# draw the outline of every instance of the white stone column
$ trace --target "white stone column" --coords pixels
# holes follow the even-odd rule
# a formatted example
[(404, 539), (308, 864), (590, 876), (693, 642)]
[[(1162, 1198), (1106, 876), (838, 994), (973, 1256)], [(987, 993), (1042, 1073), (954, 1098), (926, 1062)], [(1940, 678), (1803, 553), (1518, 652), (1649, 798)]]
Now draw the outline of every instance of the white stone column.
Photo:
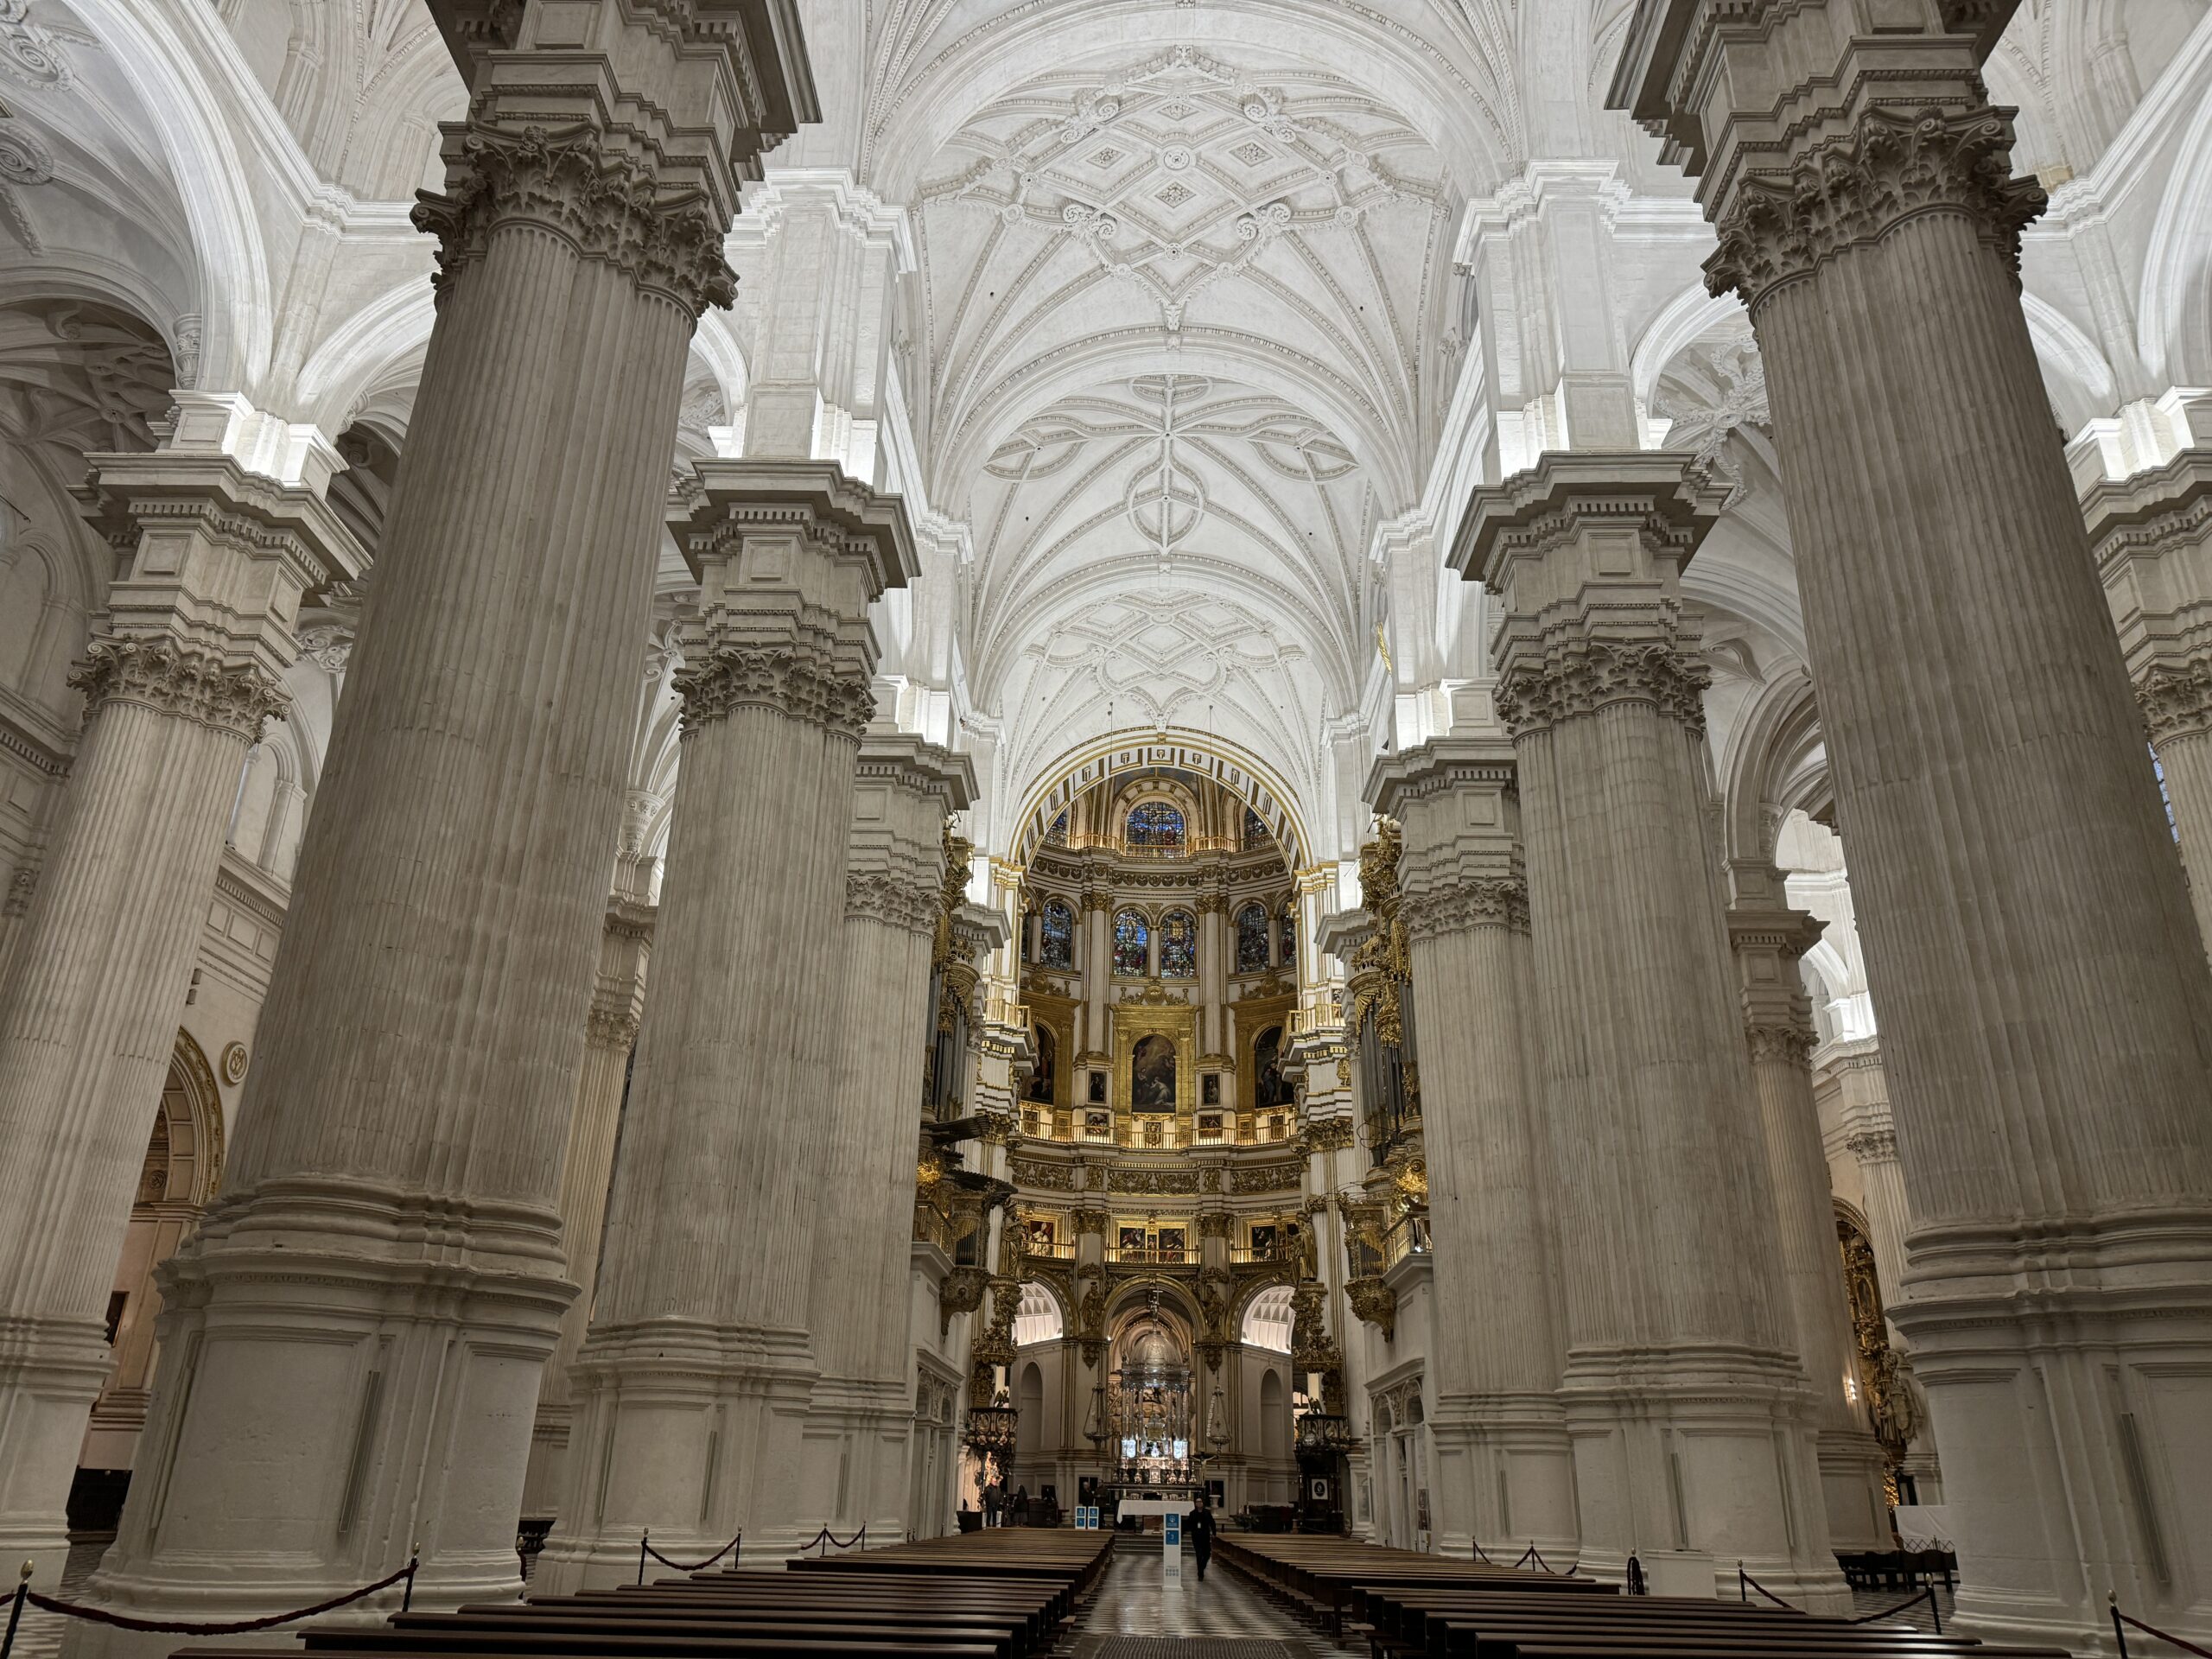
[(337, 456), (309, 428), (300, 429), (310, 470), (288, 482), (249, 469), (233, 454), (242, 427), (263, 420), (238, 401), (179, 393), (185, 407), (168, 448), (143, 455), (92, 455), (91, 499), (121, 566), (105, 597), (107, 618), (70, 682), (86, 695), (86, 717), (54, 842), (29, 906), (0, 1034), (0, 1130), (11, 1151), (0, 1164), (0, 1197), (10, 1221), (0, 1238), (0, 1551), (32, 1561), (34, 1582), (51, 1590), (67, 1552), (64, 1510), (91, 1408), (111, 1364), (104, 1314), (223, 851), (224, 835), (248, 747), (288, 703), (278, 677), (298, 653), (293, 623), (308, 588), (359, 574), (365, 556), (321, 495)]
[[(1086, 1020), (1084, 1051), (1077, 1058), (1077, 1065), (1103, 1068), (1110, 1063), (1112, 1047), (1108, 1009), (1111, 988), (1113, 914), (1111, 896), (1102, 882), (1086, 887), (1082, 895), (1082, 923), (1085, 969), (1084, 986)], [(1080, 1139), (1080, 1109), (1088, 1099), (1087, 1091), (1077, 1098), (1078, 1116), (1076, 1121)]]
[(1452, 562), (1502, 598), (1496, 705), (1515, 741), (1537, 975), (1545, 1117), (1555, 1172), (1567, 1346), (1561, 1393), (1574, 1442), (1585, 1569), (1617, 1576), (1631, 1551), (1707, 1550), (1802, 1604), (1848, 1605), (1827, 1541), (1804, 1381), (1777, 1254), (1777, 1221), (1702, 816), (1705, 736), (1695, 634), (1681, 616), (1678, 575), (1718, 513), (1721, 493), (1678, 454), (1554, 454), (1503, 485), (1476, 491)]
[(2008, 114), (1990, 105), (1978, 69), (2012, 7), (1878, 7), (1846, 0), (1759, 10), (1758, 28), (1695, 0), (1647, 0), (1631, 32), (1614, 89), (1692, 173), (1720, 239), (1707, 280), (1747, 302), (1764, 361), (1820, 709), (1883, 1045), (1912, 1219), (1904, 1294), (1891, 1308), (1927, 1391), (1961, 1566), (1960, 1618), (1980, 1634), (2091, 1651), (2111, 1644), (2106, 1593), (2142, 1618), (2200, 1642), (2212, 1637), (2212, 1498), (2200, 1479), (2212, 1393), (2212, 978), (2144, 752), (2144, 734), (2019, 301), (2018, 234), (2043, 202), (2033, 181), (2010, 179)]
[(1493, 1559), (1510, 1562), (1531, 1543), (1560, 1565), (1580, 1556), (1572, 1452), (1559, 1390), (1564, 1353), (1549, 1153), (1537, 1121), (1534, 976), (1512, 749), (1503, 739), (1442, 739), (1378, 760), (1366, 792), (1377, 810), (1398, 821), (1403, 836), (1398, 872), (1420, 1020), (1421, 1094), (1434, 1243), (1433, 1478), (1437, 1550), (1465, 1557), (1478, 1543)]
[(908, 735), (885, 734), (867, 736), (860, 750), (844, 894), (836, 1055), (819, 1188), (831, 1201), (811, 1239), (810, 1317), (821, 1377), (811, 1397), (804, 1481), (810, 1493), (833, 1497), (823, 1522), (841, 1535), (865, 1524), (873, 1540), (899, 1541), (906, 1528), (908, 1440), (912, 1427), (914, 1361), (908, 1313), (922, 1058), (935, 1018), (928, 1001), (932, 947), (945, 891), (944, 823), (974, 798), (973, 767), (966, 759)]
[(1834, 1199), (1808, 1066), (1814, 1039), (1810, 1006), (1798, 965), (1802, 954), (1818, 942), (1823, 924), (1786, 904), (1783, 872), (1770, 867), (1738, 863), (1731, 868), (1734, 901), (1726, 916), (1738, 975), (1747, 1046), (1779, 1229), (1779, 1259), (1793, 1314), (1796, 1347), (1813, 1390), (1813, 1415), (1831, 1545), (1840, 1554), (1893, 1548), (1884, 1491), (1884, 1461), (1863, 1405), (1855, 1400), (1847, 1380), (1856, 1376), (1856, 1351), (1838, 1248)]
[[(399, 478), (297, 874), (223, 1195), (167, 1269), (157, 1395), (119, 1535), (92, 1588), (107, 1604), (155, 1617), (226, 1617), (287, 1609), (393, 1571), (422, 1543), (417, 1607), (514, 1593), (514, 1534), (542, 1365), (572, 1297), (558, 1230), (559, 1178), (636, 714), (637, 642), (645, 636), (688, 343), (699, 310), (730, 297), (720, 241), (754, 150), (812, 112), (799, 42), (772, 29), (711, 29), (728, 7), (702, 8), (696, 34), (610, 0), (442, 15), (469, 58), (470, 118), (445, 130), (449, 189), (416, 211), (440, 243), (439, 303)], [(81, 1651), (173, 1646), (78, 1626)]]
[[(2160, 766), (2202, 941), (2212, 942), (2212, 429), (2206, 429), (2203, 443), (2183, 448), (2163, 464), (2123, 480), (2098, 481), (2082, 497), (2092, 548), (2119, 632), (2131, 681)], [(2212, 399), (2176, 400), (2175, 416), (2212, 429)]]
[(563, 1163), (560, 1203), (563, 1248), (580, 1294), (563, 1313), (555, 1350), (542, 1375), (521, 1513), (524, 1517), (557, 1517), (565, 1489), (574, 1391), (569, 1372), (588, 1326), (606, 1208), (632, 1055), (639, 1028), (655, 912), (634, 883), (609, 898)]
[(575, 1393), (569, 1486), (538, 1570), (556, 1592), (634, 1573), (638, 1534), (647, 1528), (671, 1554), (705, 1557), (743, 1529), (748, 1560), (773, 1559), (823, 1523), (825, 1497), (801, 1482), (801, 1437), (817, 1370), (805, 1262), (815, 1249), (835, 1056), (854, 1033), (837, 1031), (848, 838), (820, 829), (851, 823), (858, 741), (874, 708), (869, 603), (915, 570), (902, 505), (847, 479), (833, 462), (764, 460), (698, 462), (677, 531), (702, 588), (698, 616), (684, 626), (683, 754), (655, 943), (655, 991), (645, 1006), (590, 1331), (571, 1368)]
[[(1197, 902), (1200, 934), (1198, 940), (1201, 1007), (1200, 1049), (1203, 1056), (1227, 1055), (1229, 1046), (1226, 1009), (1230, 944), (1227, 921), (1228, 896), (1223, 887), (1210, 885), (1199, 893)], [(1237, 1101), (1225, 1091), (1222, 1109), (1233, 1116)]]

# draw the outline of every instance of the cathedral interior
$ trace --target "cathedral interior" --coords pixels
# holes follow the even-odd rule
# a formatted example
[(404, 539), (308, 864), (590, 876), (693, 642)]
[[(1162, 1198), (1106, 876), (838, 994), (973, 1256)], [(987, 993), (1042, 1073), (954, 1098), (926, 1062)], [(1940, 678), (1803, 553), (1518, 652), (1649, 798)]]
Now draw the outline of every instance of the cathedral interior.
[[(749, 1566), (1103, 1523), (1121, 1546), (1102, 1606), (1154, 1618), (1124, 1557), (1203, 1507), (1230, 1550), (1300, 1539), (1846, 1615), (1892, 1560), (1941, 1561), (1943, 1628), (2024, 1652), (2205, 1651), (2212, 1626), (2212, 4), (2159, 0), (0, 0), (0, 1550), (35, 1605), (25, 1651), (164, 1655), (191, 1621), (245, 1623), (400, 1580), (416, 1611), (596, 1592), (741, 1547)], [(1231, 1553), (1252, 1620), (1208, 1630), (1264, 1634), (1267, 1560)]]

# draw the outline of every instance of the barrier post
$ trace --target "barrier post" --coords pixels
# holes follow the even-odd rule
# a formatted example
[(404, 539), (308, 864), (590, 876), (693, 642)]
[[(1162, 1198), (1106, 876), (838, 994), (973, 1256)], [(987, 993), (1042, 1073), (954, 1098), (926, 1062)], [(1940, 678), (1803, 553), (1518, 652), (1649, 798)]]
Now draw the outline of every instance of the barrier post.
[(1931, 1584), (1928, 1592), (1935, 1634), (1940, 1637), (1942, 1633), (1940, 1606), (1935, 1586)]
[(641, 1530), (637, 1580), (638, 1586), (642, 1586), (646, 1563), (646, 1558), (649, 1537), (649, 1528)]
[(403, 1592), (402, 1612), (411, 1611), (411, 1592), (419, 1565), (420, 1544), (418, 1540), (413, 1542), (410, 1548), (410, 1557), (405, 1571), (405, 1579)]
[[(2119, 1659), (2128, 1659), (2128, 1652), (2123, 1622), (2116, 1605), (2116, 1592), (2108, 1592), (2107, 1599), (2116, 1640)], [(4, 1650), (0, 1649), (0, 1659), (4, 1659)], [(12, 1635), (13, 1622), (11, 1618), (10, 1631)]]
[(35, 1562), (27, 1558), (21, 1566), (18, 1585), (12, 1597), (4, 1637), (0, 1637), (0, 1659), (7, 1659), (16, 1635), (28, 1591), (29, 1581), (35, 1569)]

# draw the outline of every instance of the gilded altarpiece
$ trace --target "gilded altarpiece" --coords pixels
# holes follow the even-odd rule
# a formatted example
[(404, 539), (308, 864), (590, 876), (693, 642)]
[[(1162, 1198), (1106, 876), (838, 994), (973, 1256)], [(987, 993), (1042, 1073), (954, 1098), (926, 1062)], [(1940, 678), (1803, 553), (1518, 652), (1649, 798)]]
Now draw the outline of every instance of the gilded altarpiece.
[[(1155, 1144), (1188, 1146), (1194, 1137), (1198, 1079), (1197, 1008), (1187, 1005), (1147, 1006), (1130, 999), (1112, 1006), (1114, 1110), (1116, 1143), (1141, 1149)], [(1147, 1037), (1162, 1037), (1173, 1044), (1174, 1054), (1173, 1113), (1134, 1111), (1132, 1074), (1138, 1046)]]
[[(1297, 1000), (1294, 991), (1276, 995), (1245, 998), (1230, 1005), (1237, 1079), (1236, 1092), (1240, 1140), (1264, 1140), (1265, 1126), (1261, 1122), (1258, 1093), (1263, 1062), (1255, 1048), (1262, 1035), (1271, 1029), (1280, 1032), (1277, 1069), (1287, 1057), (1290, 1015)], [(1286, 1084), (1281, 1103), (1273, 1109), (1289, 1112), (1289, 1090)]]
[(1024, 1089), (1023, 1112), (1049, 1112), (1052, 1120), (1045, 1131), (1062, 1140), (1071, 1136), (1071, 1109), (1078, 1103), (1077, 1096), (1081, 1088), (1080, 1075), (1074, 1064), (1077, 1052), (1075, 1035), (1077, 1001), (1039, 989), (1033, 984), (1025, 988), (1025, 997), (1032, 1023), (1047, 1028), (1054, 1040), (1055, 1063), (1049, 1104), (1037, 1098), (1028, 1087)]

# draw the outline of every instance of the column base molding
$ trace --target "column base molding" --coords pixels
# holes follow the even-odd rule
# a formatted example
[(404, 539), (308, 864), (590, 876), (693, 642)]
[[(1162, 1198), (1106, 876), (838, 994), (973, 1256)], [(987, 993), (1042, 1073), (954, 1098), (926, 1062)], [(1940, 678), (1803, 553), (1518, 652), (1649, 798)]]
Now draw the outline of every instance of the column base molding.
[(2203, 1424), (2212, 1421), (2212, 1214), (2166, 1210), (2024, 1236), (2007, 1228), (1923, 1228), (1910, 1237), (1904, 1292), (1889, 1311), (1911, 1345), (1913, 1374), (1925, 1390), (1961, 1569), (1958, 1615), (1980, 1635), (2065, 1646), (2077, 1652), (2109, 1652), (2108, 1591), (2130, 1614), (2202, 1643), (2212, 1643), (2212, 1597), (2205, 1590), (2212, 1552), (2212, 1501), (2185, 1475), (2202, 1464)]
[(1816, 1436), (1817, 1459), (1826, 1505), (1830, 1547), (1838, 1554), (1866, 1551), (1887, 1551), (1894, 1547), (1888, 1523), (1885, 1480), (1885, 1462), (1879, 1443), (1863, 1429), (1822, 1428)]
[(550, 1594), (635, 1581), (640, 1535), (649, 1531), (656, 1548), (677, 1560), (703, 1560), (743, 1529), (742, 1559), (748, 1564), (785, 1559), (817, 1531), (823, 1521), (804, 1516), (804, 1443), (817, 1372), (807, 1332), (663, 1317), (594, 1330), (570, 1368), (574, 1416), (563, 1514), (573, 1519), (556, 1529), (538, 1561), (538, 1579)]
[[(122, 1529), (85, 1599), (142, 1618), (193, 1620), (248, 1619), (310, 1603), (391, 1573), (421, 1544), (414, 1605), (432, 1609), (514, 1594), (518, 1568), (512, 1546), (539, 1372), (576, 1287), (562, 1278), (556, 1226), (550, 1209), (440, 1199), (330, 1177), (273, 1183), (223, 1202), (158, 1274), (165, 1307), (160, 1374)], [(88, 1656), (168, 1653), (176, 1639), (88, 1625), (72, 1631), (70, 1652)], [(452, 1449), (468, 1446), (472, 1459), (457, 1466)]]
[(52, 1594), (60, 1582), (68, 1548), (67, 1513), (59, 1501), (68, 1492), (89, 1415), (114, 1359), (100, 1321), (62, 1316), (16, 1316), (0, 1320), (0, 1560), (33, 1562), (32, 1586)]
[(1494, 1561), (1509, 1566), (1532, 1546), (1557, 1570), (1578, 1560), (1581, 1544), (1575, 1503), (1573, 1446), (1557, 1395), (1543, 1391), (1440, 1395), (1429, 1425), (1436, 1470), (1433, 1503), (1436, 1548), (1443, 1555), (1471, 1555), (1477, 1542)]
[(832, 1495), (820, 1522), (842, 1537), (865, 1525), (871, 1543), (903, 1541), (907, 1528), (907, 1459), (913, 1420), (911, 1380), (823, 1377), (814, 1389), (806, 1431), (806, 1491)]

